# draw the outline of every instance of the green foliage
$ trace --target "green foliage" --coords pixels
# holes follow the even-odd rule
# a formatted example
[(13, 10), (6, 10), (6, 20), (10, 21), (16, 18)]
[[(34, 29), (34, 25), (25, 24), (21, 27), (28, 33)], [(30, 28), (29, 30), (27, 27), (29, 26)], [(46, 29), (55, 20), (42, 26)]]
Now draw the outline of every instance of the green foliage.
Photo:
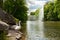
[(16, 18), (22, 21), (23, 22), (25, 22), (27, 19), (27, 12), (28, 8), (24, 5), (26, 5), (25, 0), (14, 0), (16, 1), (12, 0), (6, 0), (3, 5), (3, 9), (8, 13), (12, 15)]
[(14, 18), (16, 23), (18, 23), (20, 21), (16, 18)]
[(2, 9), (3, 1), (3, 0), (0, 0), (0, 6)]
[(60, 19), (60, 1), (56, 0), (58, 1), (53, 2), (55, 3), (49, 2), (44, 6), (44, 20), (47, 21), (59, 21)]
[(35, 12), (31, 12), (30, 15), (35, 15)]
[(6, 32), (1, 30), (0, 31), (0, 40), (6, 40)]
[(35, 12), (35, 16), (38, 16), (40, 11), (39, 7)]
[(37, 20), (39, 17), (40, 9), (38, 8), (35, 12), (31, 12), (30, 15), (34, 15), (36, 18)]
[(31, 12), (30, 15), (33, 15), (38, 16), (40, 11), (39, 7), (35, 12)]

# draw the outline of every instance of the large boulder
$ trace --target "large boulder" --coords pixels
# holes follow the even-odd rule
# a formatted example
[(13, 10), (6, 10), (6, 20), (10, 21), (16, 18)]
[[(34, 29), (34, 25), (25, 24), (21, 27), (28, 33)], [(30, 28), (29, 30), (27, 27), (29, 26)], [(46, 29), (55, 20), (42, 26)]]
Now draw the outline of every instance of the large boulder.
[(8, 30), (9, 29), (9, 25), (6, 23), (2, 21), (0, 21), (0, 30)]
[(5, 12), (0, 8), (0, 20), (2, 20), (2, 21), (7, 23), (8, 24), (13, 25), (17, 24), (16, 23), (13, 16)]

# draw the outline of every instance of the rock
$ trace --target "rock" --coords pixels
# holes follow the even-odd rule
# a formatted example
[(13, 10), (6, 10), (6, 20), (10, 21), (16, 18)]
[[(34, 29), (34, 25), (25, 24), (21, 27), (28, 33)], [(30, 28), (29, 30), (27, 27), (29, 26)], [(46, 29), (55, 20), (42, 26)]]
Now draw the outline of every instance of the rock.
[(6, 23), (2, 21), (0, 21), (0, 30), (8, 30), (9, 29), (9, 25)]
[(0, 20), (1, 20), (7, 23), (8, 24), (13, 25), (17, 24), (16, 23), (13, 16), (5, 12), (0, 8)]
[(10, 37), (7, 39), (12, 40), (10, 39), (15, 40), (20, 39), (22, 37), (22, 33), (19, 31), (13, 30), (9, 30), (8, 33), (7, 37)]

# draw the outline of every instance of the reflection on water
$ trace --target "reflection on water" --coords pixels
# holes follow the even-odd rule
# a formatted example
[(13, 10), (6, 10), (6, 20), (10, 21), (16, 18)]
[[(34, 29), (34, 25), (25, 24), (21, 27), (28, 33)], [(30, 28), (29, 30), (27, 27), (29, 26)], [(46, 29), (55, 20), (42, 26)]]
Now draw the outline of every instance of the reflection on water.
[[(27, 40), (41, 40), (39, 39), (44, 37), (43, 30), (43, 25), (42, 24), (43, 22), (38, 23), (40, 22), (38, 21), (27, 21)], [(42, 26), (42, 27), (41, 28), (41, 26)]]
[[(59, 26), (60, 22), (44, 22), (44, 25), (43, 25), (43, 22), (40, 22), (40, 21), (27, 21), (27, 37), (26, 40), (60, 40), (60, 25)], [(43, 26), (45, 26), (43, 27)]]

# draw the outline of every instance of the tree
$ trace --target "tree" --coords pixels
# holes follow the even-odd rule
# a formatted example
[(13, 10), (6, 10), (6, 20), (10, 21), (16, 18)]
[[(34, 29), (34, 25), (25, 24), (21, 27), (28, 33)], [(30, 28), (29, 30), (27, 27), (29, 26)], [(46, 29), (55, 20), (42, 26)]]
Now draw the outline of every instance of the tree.
[(24, 5), (26, 5), (25, 0), (6, 0), (3, 4), (3, 9), (8, 13), (12, 15), (16, 18), (20, 20), (21, 22), (25, 22), (27, 19), (27, 12), (28, 8)]
[(39, 7), (35, 12), (31, 12), (30, 15), (33, 15), (38, 16), (40, 11)]
[(40, 8), (38, 8), (35, 12), (35, 16), (38, 16), (40, 12)]
[(39, 17), (40, 9), (38, 8), (35, 12), (31, 12), (30, 15), (34, 15), (36, 18), (37, 20)]
[(0, 0), (0, 8), (2, 8), (3, 2), (3, 0)]
[(55, 2), (56, 10), (57, 14), (58, 12), (58, 18), (60, 21), (60, 0), (56, 0)]
[[(60, 10), (60, 4), (59, 5), (60, 1), (57, 0), (57, 1), (55, 0), (55, 2), (53, 3), (53, 2), (49, 2), (44, 6), (44, 19), (45, 21), (59, 21), (60, 20), (60, 11), (59, 10)], [(58, 2), (57, 1), (58, 1)]]
[(31, 12), (30, 15), (35, 15), (35, 12)]

